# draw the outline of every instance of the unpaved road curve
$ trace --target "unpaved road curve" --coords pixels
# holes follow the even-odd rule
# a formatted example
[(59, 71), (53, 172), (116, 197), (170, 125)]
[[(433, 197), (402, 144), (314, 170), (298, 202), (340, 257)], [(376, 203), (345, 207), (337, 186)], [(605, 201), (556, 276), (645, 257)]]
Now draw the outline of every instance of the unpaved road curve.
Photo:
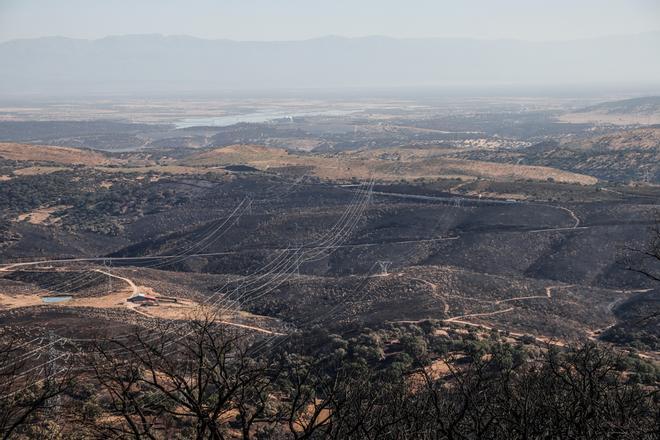
[(579, 218), (574, 211), (568, 208), (560, 206), (556, 206), (557, 208), (565, 211), (568, 212), (575, 222), (575, 224), (571, 227), (574, 229), (579, 227), (581, 222)]
[(554, 285), (545, 287), (545, 295), (539, 295), (520, 297), (516, 297), (500, 300), (493, 302), (496, 304), (521, 300), (536, 299), (548, 299), (548, 300), (552, 299), (552, 289), (558, 289), (574, 287), (574, 285)]
[(548, 297), (543, 295), (537, 295), (535, 296), (515, 297), (501, 300), (497, 300), (493, 303), (495, 304), (499, 304), (509, 302), (525, 300), (534, 299), (548, 299)]
[(95, 272), (101, 273), (106, 275), (110, 277), (125, 281), (129, 285), (132, 290), (132, 295), (137, 295), (139, 291), (137, 286), (131, 279), (124, 277), (119, 276), (99, 269), (94, 269)]
[[(231, 322), (222, 320), (217, 322), (223, 323), (222, 324), (250, 330), (272, 335), (279, 336), (284, 336), (284, 334), (259, 327)], [(137, 295), (139, 291), (138, 287), (131, 279), (110, 273), (99, 269), (95, 269), (96, 272), (104, 274), (111, 277), (125, 281), (130, 287), (132, 289), (133, 295)], [(134, 307), (131, 307), (131, 311), (132, 310), (142, 315), (151, 318), (156, 317), (146, 312), (138, 309)]]
[(427, 280), (419, 278), (414, 278), (414, 277), (409, 279), (420, 282), (431, 287), (433, 296), (438, 297), (439, 297), (443, 304), (443, 311), (446, 316), (449, 312), (449, 306), (446, 300), (439, 295), (437, 291), (438, 287), (437, 284), (431, 282)]
[(580, 228), (581, 221), (575, 212), (567, 207), (551, 204), (542, 203), (530, 201), (493, 199), (483, 199), (479, 198), (436, 196), (388, 192), (373, 191), (373, 195), (389, 197), (402, 198), (417, 200), (447, 202), (454, 202), (458, 201), (464, 203), (470, 203), (486, 205), (515, 205), (542, 206), (561, 210), (569, 214), (574, 223), (571, 227), (566, 227), (550, 228), (535, 230), (529, 232), (554, 231), (558, 231), (574, 229), (585, 229), (586, 227)]
[(460, 320), (465, 318), (476, 317), (491, 316), (508, 312), (513, 311), (516, 307), (511, 307), (506, 309), (490, 312), (461, 315), (449, 318), (443, 321), (450, 322), (462, 322), (458, 320)]
[[(592, 340), (596, 340), (598, 336), (602, 334), (617, 324), (616, 318), (613, 323), (605, 327), (597, 329), (591, 330), (588, 337)], [(612, 314), (615, 307), (629, 298), (627, 297), (623, 297), (611, 302), (607, 305), (607, 310)], [(644, 293), (650, 291), (654, 289), (635, 289), (633, 290), (615, 290), (616, 292), (625, 293), (623, 294), (632, 293)]]
[(285, 334), (269, 330), (259, 327), (242, 324), (226, 321), (222, 320), (224, 321), (217, 321), (222, 324), (236, 327), (255, 331), (267, 334), (278, 336), (285, 336)]

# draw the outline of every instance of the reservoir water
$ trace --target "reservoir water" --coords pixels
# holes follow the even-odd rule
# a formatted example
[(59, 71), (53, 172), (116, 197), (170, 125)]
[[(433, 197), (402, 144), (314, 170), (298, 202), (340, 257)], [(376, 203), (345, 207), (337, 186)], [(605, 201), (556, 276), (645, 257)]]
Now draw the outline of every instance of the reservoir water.
[(57, 303), (64, 302), (68, 301), (72, 299), (72, 296), (50, 296), (48, 297), (42, 297), (42, 301), (45, 303)]
[(344, 116), (355, 112), (358, 110), (323, 110), (297, 111), (273, 110), (240, 114), (228, 115), (216, 117), (206, 117), (186, 118), (174, 123), (177, 129), (198, 126), (210, 126), (223, 127), (241, 123), (263, 123), (278, 119), (290, 117), (319, 116)]

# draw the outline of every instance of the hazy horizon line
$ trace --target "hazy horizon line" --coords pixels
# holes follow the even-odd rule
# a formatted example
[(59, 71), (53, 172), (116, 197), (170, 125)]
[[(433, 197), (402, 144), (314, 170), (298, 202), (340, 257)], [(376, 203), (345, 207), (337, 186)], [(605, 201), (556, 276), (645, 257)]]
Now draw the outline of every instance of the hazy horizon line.
[(0, 39), (0, 44), (18, 41), (26, 41), (48, 39), (61, 39), (93, 42), (111, 38), (142, 37), (181, 38), (187, 38), (206, 41), (220, 41), (240, 43), (281, 43), (304, 42), (327, 39), (343, 39), (348, 40), (375, 39), (406, 40), (410, 41), (427, 40), (458, 40), (500, 42), (519, 42), (533, 44), (555, 43), (584, 41), (613, 38), (642, 36), (656, 34), (660, 34), (660, 28), (655, 30), (632, 33), (608, 34), (597, 36), (563, 39), (532, 40), (517, 38), (495, 38), (458, 36), (401, 37), (375, 34), (358, 36), (350, 36), (334, 34), (327, 34), (314, 37), (294, 39), (253, 40), (247, 39), (243, 40), (223, 37), (205, 37), (186, 34), (143, 33), (110, 34), (100, 37), (91, 38), (60, 35), (46, 35), (34, 37), (25, 37), (5, 39)]

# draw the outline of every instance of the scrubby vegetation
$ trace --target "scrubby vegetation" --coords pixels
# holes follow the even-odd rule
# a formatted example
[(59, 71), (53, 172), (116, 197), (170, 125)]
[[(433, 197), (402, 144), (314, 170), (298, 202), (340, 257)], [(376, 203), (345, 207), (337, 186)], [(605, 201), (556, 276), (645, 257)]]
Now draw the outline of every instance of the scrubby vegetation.
[[(8, 207), (3, 213), (5, 219), (43, 207), (62, 206), (67, 208), (55, 213), (57, 217), (61, 217), (63, 226), (69, 230), (81, 230), (116, 236), (122, 229), (122, 225), (129, 223), (145, 215), (161, 211), (187, 203), (190, 197), (185, 191), (168, 188), (151, 180), (149, 175), (142, 179), (127, 178), (123, 175), (116, 175), (80, 169), (72, 171), (62, 171), (46, 174), (17, 177), (3, 183), (0, 187), (0, 205)], [(113, 184), (103, 185), (105, 181)]]
[[(61, 376), (50, 372), (48, 378), (77, 376), (77, 381), (50, 380), (31, 384), (16, 379), (5, 392), (17, 392), (24, 409), (17, 413), (15, 406), (0, 406), (3, 433), (16, 438), (32, 438), (40, 434), (64, 439), (125, 438), (256, 438), (417, 439), (422, 438), (455, 439), (627, 438), (656, 439), (659, 419), (657, 387), (660, 371), (639, 359), (622, 357), (591, 343), (568, 348), (509, 344), (495, 331), (484, 340), (472, 332), (439, 334), (433, 322), (363, 331), (348, 338), (318, 330), (287, 340), (276, 339), (265, 345), (263, 340), (247, 339), (203, 319), (179, 326), (137, 332), (131, 339), (104, 340), (78, 355)], [(14, 350), (5, 344), (3, 371), (12, 374), (7, 357)]]

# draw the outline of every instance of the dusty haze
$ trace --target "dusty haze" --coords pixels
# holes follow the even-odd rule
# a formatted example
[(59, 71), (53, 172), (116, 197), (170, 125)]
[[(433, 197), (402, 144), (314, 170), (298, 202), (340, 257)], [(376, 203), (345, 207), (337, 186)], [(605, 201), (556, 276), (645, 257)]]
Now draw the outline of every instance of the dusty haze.
[(346, 38), (326, 37), (301, 41), (273, 42), (241, 42), (226, 40), (209, 40), (183, 36), (142, 35), (109, 37), (96, 40), (89, 40), (54, 37), (10, 41), (0, 44), (0, 94), (7, 96), (102, 94), (148, 92), (197, 92), (201, 91), (298, 88), (435, 86), (574, 85), (616, 84), (623, 85), (657, 84), (660, 77), (660, 58), (656, 55), (660, 42), (660, 32), (646, 34), (543, 43), (505, 40), (447, 39), (399, 39), (383, 37)]

